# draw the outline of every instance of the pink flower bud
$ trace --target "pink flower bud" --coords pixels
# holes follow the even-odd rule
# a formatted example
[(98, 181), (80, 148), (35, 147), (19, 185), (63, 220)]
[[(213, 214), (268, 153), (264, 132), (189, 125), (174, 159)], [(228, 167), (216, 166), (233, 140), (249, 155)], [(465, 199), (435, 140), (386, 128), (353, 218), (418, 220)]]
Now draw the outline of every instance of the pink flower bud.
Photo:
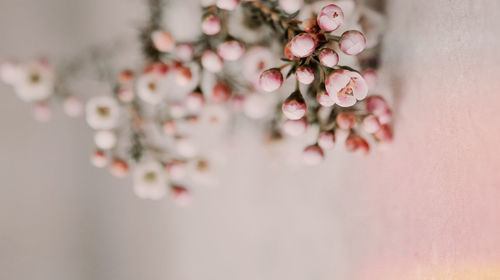
[(219, 9), (228, 10), (234, 10), (237, 6), (239, 2), (239, 0), (216, 0), (216, 5)]
[(391, 129), (388, 125), (384, 124), (385, 125), (382, 125), (378, 131), (374, 133), (375, 138), (379, 141), (382, 142), (391, 142), (393, 138), (393, 137)]
[(292, 14), (298, 11), (302, 6), (304, 2), (304, 0), (279, 0), (279, 4), (281, 8), (284, 11), (289, 14)]
[(362, 155), (367, 155), (369, 152), (370, 148), (368, 142), (363, 138), (359, 136), (355, 135), (350, 135), (345, 142), (345, 147), (347, 151), (360, 153)]
[(175, 135), (177, 131), (177, 127), (175, 121), (171, 120), (166, 122), (163, 124), (163, 130), (165, 134), (169, 136), (173, 136)]
[(369, 89), (372, 90), (375, 88), (377, 81), (377, 74), (375, 70), (371, 69), (367, 69), (361, 73), (362, 76), (365, 80)]
[(127, 84), (133, 81), (135, 75), (133, 74), (135, 73), (130, 70), (125, 70), (121, 71), (118, 78), (120, 83), (123, 84)]
[(355, 104), (357, 100), (361, 100), (365, 98), (368, 92), (368, 88), (365, 81), (359, 73), (353, 71), (345, 70), (341, 70), (332, 72), (327, 78), (325, 84), (326, 89), (330, 96), (334, 98), (336, 104), (342, 107), (347, 107), (351, 106)]
[(319, 55), (320, 63), (324, 66), (331, 68), (338, 64), (339, 58), (338, 54), (333, 50), (328, 48), (326, 48), (322, 50)]
[(118, 140), (116, 134), (111, 131), (105, 130), (99, 130), (101, 131), (97, 131), (94, 135), (94, 141), (97, 147), (100, 149), (104, 150), (108, 150), (114, 147), (115, 147), (116, 144)]
[(292, 55), (301, 58), (310, 56), (314, 51), (316, 47), (316, 41), (314, 37), (310, 34), (306, 33), (301, 33), (297, 35), (290, 41), (290, 51)]
[(378, 118), (374, 115), (368, 115), (363, 119), (362, 126), (363, 130), (368, 133), (372, 134), (376, 132), (380, 129), (381, 125)]
[(338, 5), (331, 4), (322, 8), (319, 13), (317, 17), (317, 21), (320, 28), (326, 32), (330, 32), (338, 29), (343, 22), (344, 16), (342, 9)]
[(225, 60), (229, 61), (233, 61), (237, 60), (243, 55), (244, 51), (244, 47), (242, 43), (238, 41), (234, 40), (229, 40), (219, 45), (217, 49), (217, 54)]
[(342, 112), (337, 115), (336, 122), (338, 127), (345, 130), (349, 130), (349, 129), (353, 128), (356, 122), (356, 117), (354, 114), (347, 112)]
[(305, 164), (311, 166), (320, 164), (324, 159), (324, 155), (323, 151), (319, 146), (315, 145), (312, 145), (305, 148), (302, 154), (302, 158)]
[(84, 105), (82, 101), (77, 97), (73, 96), (69, 96), (64, 100), (63, 107), (64, 111), (68, 116), (73, 117), (78, 117), (82, 115), (84, 109)]
[(261, 89), (267, 92), (270, 92), (278, 90), (282, 85), (283, 83), (283, 77), (279, 69), (275, 68), (271, 69), (269, 69), (263, 72), (260, 76), (259, 81), (259, 85)]
[(192, 45), (188, 43), (181, 43), (179, 44), (178, 44), (175, 51), (178, 58), (183, 61), (190, 61), (193, 59), (194, 55), (194, 49)]
[(160, 30), (157, 30), (152, 33), (152, 40), (155, 47), (158, 51), (163, 52), (168, 52), (172, 50), (175, 46), (175, 43), (173, 37), (168, 33), (164, 31)]
[(162, 62), (155, 62), (157, 63), (152, 63), (147, 65), (144, 70), (144, 73), (149, 73), (157, 75), (164, 76), (169, 72), (169, 66), (166, 64)]
[(232, 94), (231, 91), (230, 87), (226, 84), (221, 82), (219, 82), (213, 87), (212, 92), (212, 100), (216, 103), (223, 103), (229, 100)]
[(129, 168), (128, 164), (124, 160), (118, 159), (114, 159), (110, 167), (110, 173), (114, 176), (118, 178), (124, 178), (129, 172)]
[(13, 85), (17, 83), (21, 77), (22, 75), (21, 76), (22, 71), (20, 71), (20, 66), (18, 62), (14, 61), (5, 61), (0, 64), (0, 80), (5, 83), (9, 85)]
[(125, 103), (129, 103), (130, 102), (134, 99), (135, 95), (134, 91), (132, 89), (128, 88), (120, 88), (117, 93), (117, 96), (120, 101)]
[(381, 124), (387, 124), (391, 122), (392, 118), (392, 111), (390, 109), (386, 109), (384, 112), (378, 115), (378, 118)]
[(214, 35), (220, 32), (221, 28), (221, 24), (220, 20), (218, 16), (214, 14), (210, 14), (203, 19), (202, 24), (202, 31), (207, 35)]
[(189, 192), (186, 188), (179, 186), (172, 186), (172, 195), (176, 204), (183, 207), (188, 206), (192, 203), (192, 198)]
[(52, 116), (52, 110), (48, 104), (47, 102), (42, 101), (34, 104), (33, 109), (33, 115), (35, 119), (36, 120), (40, 122), (46, 122), (50, 120)]
[(185, 105), (188, 110), (192, 112), (196, 112), (200, 110), (204, 104), (205, 102), (203, 95), (199, 92), (192, 92), (188, 94), (187, 94), (184, 100)]
[(291, 41), (287, 43), (284, 49), (284, 55), (287, 59), (291, 60), (295, 60), (299, 58), (295, 56), (294, 56), (291, 51)]
[(303, 97), (300, 92), (300, 91), (297, 90), (292, 93), (285, 101), (282, 106), (282, 110), (284, 115), (289, 119), (293, 120), (297, 120), (305, 116), (307, 108), (305, 101)]
[(192, 79), (192, 74), (191, 70), (187, 67), (179, 67), (175, 72), (175, 80), (178, 85), (182, 87), (185, 87), (190, 84), (190, 83)]
[(325, 91), (322, 91), (317, 94), (317, 100), (320, 105), (324, 107), (330, 107), (334, 105), (335, 104), (335, 100)]
[(290, 136), (298, 136), (303, 134), (306, 132), (308, 125), (307, 120), (306, 122), (305, 118), (302, 118), (298, 120), (291, 120), (289, 119), (283, 122), (282, 129), (283, 133)]
[(179, 119), (185, 117), (186, 115), (186, 110), (182, 103), (178, 102), (172, 102), (168, 104), (168, 110), (170, 114), (171, 117), (175, 119)]
[(386, 110), (388, 109), (388, 107), (387, 103), (383, 97), (376, 95), (372, 95), (367, 98), (365, 103), (366, 109), (369, 113), (374, 113), (372, 114), (378, 115), (382, 113)]
[(221, 58), (218, 54), (213, 51), (209, 50), (207, 50), (203, 52), (201, 59), (202, 66), (208, 71), (213, 73), (217, 73), (221, 71), (223, 67), (223, 62)]
[(91, 154), (90, 160), (92, 164), (96, 167), (101, 168), (106, 166), (108, 162), (108, 159), (104, 151), (100, 150), (97, 150)]
[(311, 84), (314, 80), (315, 78), (315, 74), (313, 70), (309, 67), (303, 66), (298, 68), (295, 74), (298, 81), (303, 84), (307, 85)]
[(187, 167), (185, 162), (180, 160), (174, 160), (172, 161), (167, 163), (165, 167), (167, 175), (172, 179), (172, 180), (177, 181), (184, 179), (186, 175), (187, 171)]
[(351, 30), (343, 33), (339, 42), (339, 47), (342, 51), (343, 52), (348, 55), (356, 55), (360, 53), (365, 49), (366, 45), (366, 39), (364, 35), (360, 32), (356, 30)]
[(318, 137), (318, 142), (317, 140), (319, 147), (320, 147), (324, 150), (328, 150), (332, 149), (335, 145), (335, 135), (330, 131), (324, 131), (320, 133)]

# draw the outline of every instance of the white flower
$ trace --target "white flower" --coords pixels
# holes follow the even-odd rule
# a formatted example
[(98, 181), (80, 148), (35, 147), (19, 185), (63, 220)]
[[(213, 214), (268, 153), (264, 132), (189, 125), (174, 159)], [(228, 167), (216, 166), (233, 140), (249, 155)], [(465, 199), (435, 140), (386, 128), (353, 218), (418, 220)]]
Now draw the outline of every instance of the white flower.
[(154, 161), (141, 162), (135, 169), (133, 173), (134, 191), (137, 196), (144, 199), (149, 199), (156, 200), (160, 199), (165, 196), (166, 192), (166, 188), (168, 181), (163, 167), (158, 162)]
[(165, 76), (154, 73), (146, 73), (139, 77), (137, 84), (137, 94), (143, 101), (148, 103), (154, 105), (158, 104), (163, 101), (167, 94), (167, 89), (168, 89), (166, 81)]
[(94, 135), (94, 141), (97, 147), (103, 150), (107, 150), (112, 148), (116, 146), (117, 141), (117, 137), (116, 134), (111, 131), (105, 130), (99, 130), (101, 131), (97, 131)]
[(88, 123), (91, 128), (101, 130), (99, 129), (105, 130), (114, 128), (118, 123), (120, 115), (120, 109), (119, 105), (115, 99), (110, 96), (97, 96), (99, 97), (94, 97), (87, 102), (86, 107), (86, 119)]
[(12, 80), (15, 89), (19, 97), (26, 102), (43, 100), (49, 97), (54, 92), (55, 80), (54, 70), (44, 61), (38, 59), (37, 61), (21, 66), (18, 73), (18, 77)]

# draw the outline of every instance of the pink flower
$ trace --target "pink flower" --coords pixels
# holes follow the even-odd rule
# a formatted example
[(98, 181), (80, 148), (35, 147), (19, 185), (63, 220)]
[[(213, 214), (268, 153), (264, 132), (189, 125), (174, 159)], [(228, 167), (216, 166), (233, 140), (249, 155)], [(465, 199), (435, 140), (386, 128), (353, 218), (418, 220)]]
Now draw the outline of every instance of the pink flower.
[(343, 33), (339, 42), (339, 47), (342, 51), (343, 52), (348, 55), (356, 55), (360, 53), (365, 49), (366, 45), (366, 39), (364, 35), (360, 32), (356, 30), (351, 30)]
[(375, 88), (377, 81), (377, 74), (375, 70), (371, 69), (366, 69), (368, 70), (364, 70), (361, 74), (362, 76), (365, 80), (369, 89), (372, 90)]
[(338, 29), (343, 22), (344, 16), (342, 9), (338, 5), (331, 4), (322, 8), (319, 13), (317, 17), (317, 21), (320, 28), (326, 32), (330, 32)]
[(192, 112), (196, 112), (200, 110), (202, 107), (205, 101), (203, 95), (199, 92), (192, 92), (188, 94), (187, 94), (184, 100), (185, 105), (188, 110)]
[(324, 150), (328, 150), (332, 149), (335, 145), (335, 135), (330, 131), (324, 131), (319, 134), (317, 142), (318, 142), (319, 147), (320, 147)]
[(172, 50), (175, 46), (175, 43), (173, 37), (168, 33), (164, 31), (160, 30), (157, 30), (152, 33), (152, 40), (155, 47), (158, 51), (163, 52), (168, 52)]
[(201, 59), (202, 66), (208, 71), (213, 73), (217, 73), (221, 71), (223, 67), (223, 62), (221, 58), (218, 54), (213, 51), (209, 50), (207, 50), (203, 52)]
[(315, 38), (311, 35), (307, 33), (301, 33), (297, 35), (290, 41), (290, 51), (293, 56), (301, 58), (310, 56), (312, 54), (316, 47), (316, 42)]
[(306, 147), (303, 152), (302, 155), (303, 162), (307, 165), (311, 165), (311, 166), (320, 164), (323, 160), (324, 159), (324, 155), (323, 151), (319, 146), (315, 145), (311, 145), (311, 146)]
[(331, 68), (338, 64), (339, 58), (338, 54), (333, 50), (328, 48), (326, 48), (322, 50), (319, 55), (320, 63), (324, 66)]
[(391, 142), (393, 138), (392, 132), (390, 127), (388, 125), (384, 124), (385, 125), (382, 125), (378, 131), (374, 133), (375, 138), (380, 142)]
[(282, 85), (283, 83), (283, 77), (279, 69), (275, 68), (274, 68), (266, 70), (262, 73), (259, 79), (259, 84), (261, 89), (267, 92), (270, 92), (278, 90)]
[(359, 73), (347, 70), (340, 70), (334, 72), (327, 77), (325, 84), (326, 89), (330, 96), (332, 96), (337, 104), (342, 107), (348, 107), (354, 105), (356, 102), (356, 100), (361, 100), (365, 98), (368, 92), (368, 88), (365, 81)]
[(68, 116), (73, 117), (77, 117), (82, 115), (83, 114), (84, 106), (83, 102), (77, 97), (73, 96), (69, 96), (64, 100), (63, 107), (64, 111)]
[(228, 10), (234, 10), (237, 6), (239, 2), (239, 0), (216, 0), (216, 6), (221, 9)]
[(285, 101), (282, 106), (282, 110), (284, 115), (289, 119), (293, 120), (297, 120), (305, 116), (305, 115), (307, 108), (305, 101), (303, 97), (300, 92), (300, 91), (297, 90), (292, 93)]
[(350, 135), (345, 142), (345, 147), (347, 151), (360, 153), (362, 155), (367, 155), (369, 152), (370, 148), (368, 142), (363, 138), (359, 136), (355, 135)]
[(375, 95), (376, 96), (371, 96), (366, 99), (366, 105), (365, 103), (366, 109), (367, 111), (377, 116), (381, 124), (385, 124), (389, 123), (392, 119), (392, 113), (385, 100), (383, 97)]
[(374, 115), (369, 115), (365, 117), (362, 122), (362, 127), (365, 132), (372, 134), (376, 132), (380, 129), (381, 125), (379, 119)]
[(303, 84), (307, 85), (311, 84), (314, 80), (315, 78), (315, 74), (313, 70), (309, 67), (303, 66), (298, 68), (295, 74), (298, 81)]
[(44, 101), (40, 101), (40, 102), (35, 103), (33, 107), (33, 115), (35, 119), (36, 120), (40, 122), (45, 122), (49, 121), (52, 117), (52, 110), (48, 103)]
[(353, 128), (356, 122), (356, 116), (352, 113), (346, 112), (342, 112), (337, 115), (336, 120), (337, 126), (342, 129), (347, 130)]
[(100, 150), (97, 150), (91, 154), (90, 160), (92, 164), (96, 167), (101, 168), (106, 166), (108, 162), (108, 159), (104, 151)]
[(188, 43), (181, 43), (179, 44), (178, 44), (175, 50), (176, 56), (182, 61), (189, 61), (193, 59), (194, 55), (194, 49), (192, 45)]
[(220, 20), (218, 16), (214, 14), (210, 14), (203, 19), (202, 24), (202, 32), (208, 35), (214, 35), (220, 32), (221, 28), (221, 24)]
[(285, 120), (282, 126), (282, 130), (286, 135), (293, 136), (298, 136), (303, 134), (306, 132), (308, 125), (307, 120), (306, 122), (305, 118), (302, 118), (297, 120), (293, 120), (289, 119)]
[(126, 161), (125, 161), (121, 159), (114, 159), (110, 167), (110, 173), (114, 176), (118, 178), (124, 178), (129, 172), (129, 167)]
[(298, 11), (302, 6), (304, 2), (304, 0), (279, 0), (279, 4), (281, 8), (282, 9), (287, 13), (292, 14)]
[(192, 202), (192, 198), (189, 192), (186, 188), (179, 186), (173, 186), (171, 187), (172, 191), (172, 195), (176, 204), (183, 207), (190, 205)]
[(225, 60), (229, 61), (233, 61), (237, 60), (243, 55), (244, 51), (244, 47), (242, 43), (238, 41), (234, 40), (229, 40), (219, 45), (217, 49), (217, 54)]
[(317, 100), (320, 105), (324, 107), (330, 107), (334, 105), (335, 104), (335, 100), (325, 91), (322, 91), (317, 94)]
[(185, 178), (187, 171), (186, 161), (176, 160), (171, 160), (173, 161), (167, 163), (165, 167), (166, 172), (170, 179), (177, 181), (181, 180)]
[(212, 100), (217, 103), (223, 103), (229, 100), (232, 94), (231, 91), (230, 87), (226, 84), (221, 82), (219, 82), (213, 87), (212, 92)]

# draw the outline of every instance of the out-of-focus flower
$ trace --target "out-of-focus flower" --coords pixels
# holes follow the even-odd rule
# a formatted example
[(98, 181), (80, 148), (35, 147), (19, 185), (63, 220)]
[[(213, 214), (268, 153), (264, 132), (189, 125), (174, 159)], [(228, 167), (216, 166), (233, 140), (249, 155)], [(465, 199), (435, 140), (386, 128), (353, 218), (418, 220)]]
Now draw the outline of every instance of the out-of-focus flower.
[(114, 176), (118, 178), (123, 178), (128, 175), (129, 171), (129, 167), (127, 162), (121, 159), (117, 158), (112, 161), (110, 168), (110, 173)]
[(282, 126), (282, 130), (286, 135), (293, 136), (298, 136), (303, 134), (306, 132), (308, 125), (307, 120), (306, 122), (305, 118), (302, 118), (297, 120), (293, 120), (289, 119), (284, 121)]
[(237, 6), (239, 2), (239, 0), (216, 0), (215, 2), (218, 8), (225, 10), (234, 10)]
[(366, 47), (366, 39), (364, 35), (360, 32), (356, 30), (351, 30), (343, 33), (339, 42), (339, 47), (342, 51), (343, 52), (348, 55), (356, 55), (362, 52)]
[(322, 148), (324, 150), (329, 150), (335, 147), (335, 136), (333, 132), (329, 131), (324, 131), (320, 133), (318, 137), (318, 146)]
[(170, 179), (174, 181), (178, 181), (183, 179), (186, 177), (187, 171), (186, 161), (177, 160), (173, 160), (169, 162), (168, 162), (165, 167), (166, 172)]
[(168, 180), (163, 168), (158, 162), (154, 161), (148, 161), (140, 163), (136, 166), (133, 173), (134, 191), (137, 196), (144, 199), (149, 199), (156, 200), (160, 199), (164, 197), (166, 193)]
[(347, 130), (353, 128), (356, 122), (356, 117), (353, 113), (347, 112), (343, 112), (339, 114), (338, 113), (336, 120), (337, 126), (342, 129)]
[(186, 109), (190, 112), (197, 112), (201, 109), (205, 102), (205, 100), (203, 94), (199, 92), (195, 91), (190, 93), (185, 96), (184, 102)]
[[(55, 85), (55, 74), (51, 66), (44, 60), (38, 60), (21, 66), (18, 73), (19, 74), (14, 74), (6, 80), (12, 79), (13, 85), (17, 94), (22, 100), (27, 102), (44, 100), (53, 94)], [(15, 79), (14, 77), (18, 75)]]
[(218, 16), (214, 14), (210, 14), (204, 18), (202, 22), (202, 28), (201, 26), (203, 33), (204, 33), (208, 35), (214, 35), (220, 32), (221, 28), (221, 24), (220, 20)]
[(375, 115), (369, 115), (364, 118), (362, 123), (362, 127), (364, 131), (371, 134), (377, 132), (380, 128), (381, 125), (378, 119)]
[(100, 168), (105, 167), (108, 163), (108, 158), (103, 150), (97, 150), (91, 154), (90, 160), (92, 164), (96, 167)]
[(9, 60), (10, 61), (5, 61), (0, 64), (0, 77), (1, 81), (7, 84), (12, 86), (16, 84), (19, 80), (21, 75), (21, 66), (17, 61)]
[(259, 83), (260, 75), (264, 70), (269, 68), (274, 65), (277, 61), (273, 53), (268, 49), (263, 47), (257, 46), (259, 47), (253, 47), (246, 52), (242, 59), (242, 74), (248, 82), (250, 82), (255, 89), (261, 90)]
[(111, 131), (107, 130), (100, 130), (94, 133), (94, 141), (96, 145), (99, 149), (106, 150), (108, 150), (112, 148), (116, 145), (118, 139), (115, 133)]
[(174, 49), (175, 46), (175, 42), (172, 36), (168, 33), (162, 30), (157, 30), (152, 33), (151, 38), (156, 49), (161, 52), (169, 52)]
[(84, 108), (84, 103), (82, 102), (80, 98), (73, 96), (69, 96), (64, 100), (63, 107), (64, 111), (68, 116), (73, 117), (78, 117), (82, 115)]
[(43, 101), (42, 101), (35, 103), (33, 106), (33, 115), (35, 119), (36, 120), (40, 122), (46, 122), (50, 120), (52, 116), (52, 110), (48, 103)]
[(353, 71), (345, 70), (338, 70), (340, 71), (335, 71), (327, 77), (325, 84), (326, 89), (330, 96), (332, 96), (335, 100), (336, 104), (343, 107), (348, 107), (354, 105), (356, 102), (356, 100), (361, 100), (365, 98), (368, 92), (368, 88), (365, 81), (359, 73)]
[(365, 80), (369, 89), (372, 90), (375, 88), (377, 81), (377, 74), (375, 70), (371, 69), (366, 69), (368, 70), (364, 70), (361, 74), (362, 76)]
[(338, 29), (343, 22), (344, 16), (342, 9), (338, 6), (334, 4), (330, 4), (322, 8), (317, 17), (317, 21), (320, 28), (326, 32), (330, 32)]
[(97, 96), (99, 97), (94, 97), (89, 100), (86, 105), (86, 118), (87, 122), (91, 128), (101, 130), (105, 130), (114, 128), (118, 123), (120, 115), (120, 108), (118, 104), (115, 99), (109, 96)]
[(192, 202), (192, 198), (189, 191), (185, 187), (179, 186), (174, 186), (170, 189), (172, 189), (172, 195), (174, 199), (174, 201), (178, 206), (182, 206), (184, 207), (190, 205)]
[(168, 92), (168, 86), (166, 82), (165, 76), (158, 74), (154, 72), (145, 73), (138, 78), (137, 85), (137, 91), (138, 97), (148, 104), (154, 105), (158, 104), (163, 101), (166, 96)]
[(383, 124), (378, 131), (374, 133), (375, 138), (379, 141), (382, 142), (391, 142), (393, 138), (392, 132), (390, 127), (386, 124)]
[(225, 60), (229, 61), (233, 61), (237, 60), (243, 55), (244, 51), (244, 47), (242, 43), (238, 41), (234, 40), (231, 40), (224, 42), (218, 46), (217, 51), (220, 57), (221, 57)]
[(135, 94), (135, 92), (130, 88), (123, 87), (125, 88), (120, 88), (117, 92), (117, 97), (121, 102), (128, 103), (134, 100)]
[(212, 100), (216, 103), (223, 103), (229, 100), (232, 94), (231, 91), (230, 87), (226, 84), (222, 82), (219, 82), (213, 87), (212, 92)]
[(367, 155), (369, 152), (370, 148), (368, 142), (363, 138), (359, 136), (355, 135), (350, 135), (345, 142), (345, 147), (347, 151), (352, 152), (356, 152), (362, 155)]
[(215, 52), (210, 50), (207, 50), (203, 52), (201, 59), (201, 61), (203, 68), (210, 72), (215, 73), (217, 73), (221, 71), (223, 67), (223, 61), (221, 57), (216, 53)]
[(185, 136), (181, 136), (183, 137), (178, 137), (176, 140), (176, 150), (178, 154), (186, 158), (191, 158), (197, 155), (198, 153), (198, 148), (196, 144), (194, 142), (192, 138)]
[(268, 98), (264, 94), (260, 93), (253, 93), (246, 95), (243, 105), (243, 111), (248, 118), (255, 119), (260, 119), (268, 115), (271, 109), (271, 105)]
[(192, 44), (188, 43), (181, 43), (176, 46), (175, 51), (176, 56), (182, 61), (190, 61), (193, 59), (194, 55), (194, 48)]
[(186, 67), (179, 67), (179, 68), (175, 70), (175, 80), (178, 86), (185, 87), (187, 86), (191, 83), (192, 77), (193, 76), (191, 71), (190, 68)]
[(311, 145), (311, 146), (306, 147), (303, 152), (302, 155), (303, 162), (307, 165), (316, 165), (320, 164), (323, 160), (324, 159), (324, 155), (323, 151), (319, 146), (315, 145)]
[(302, 6), (304, 2), (304, 0), (279, 0), (279, 4), (281, 8), (282, 9), (287, 13), (292, 14), (298, 11)]

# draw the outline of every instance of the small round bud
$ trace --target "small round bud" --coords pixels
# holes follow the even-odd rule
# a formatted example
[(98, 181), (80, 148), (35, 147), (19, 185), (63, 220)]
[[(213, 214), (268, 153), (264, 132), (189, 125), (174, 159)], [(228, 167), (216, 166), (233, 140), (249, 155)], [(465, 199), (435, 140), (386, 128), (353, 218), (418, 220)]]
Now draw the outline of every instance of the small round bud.
[(369, 113), (373, 113), (377, 116), (381, 114), (389, 108), (387, 104), (387, 103), (383, 97), (376, 95), (372, 95), (367, 98), (365, 103), (366, 109)]
[(289, 42), (285, 45), (284, 51), (284, 55), (287, 59), (291, 60), (295, 60), (299, 58), (297, 57), (296, 56), (292, 54), (291, 49), (291, 41)]
[(189, 85), (192, 79), (192, 73), (189, 67), (181, 67), (175, 70), (175, 80), (178, 86), (185, 87)]
[(385, 111), (378, 115), (378, 118), (381, 124), (387, 124), (391, 122), (392, 118), (392, 111), (390, 109), (386, 109)]
[(72, 117), (78, 117), (82, 115), (83, 114), (84, 106), (83, 102), (77, 97), (73, 96), (68, 96), (70, 97), (65, 98), (63, 105), (64, 112), (69, 116)]
[(200, 110), (204, 104), (205, 102), (204, 96), (199, 92), (192, 92), (188, 94), (187, 94), (184, 100), (185, 105), (187, 109), (191, 112), (196, 112)]
[(326, 48), (322, 50), (319, 55), (320, 63), (324, 66), (331, 68), (338, 64), (339, 58), (338, 54), (333, 50), (328, 48)]
[(393, 138), (393, 135), (391, 129), (388, 125), (384, 124), (385, 125), (382, 125), (378, 131), (374, 133), (375, 138), (380, 142), (391, 142)]
[(335, 144), (335, 136), (333, 132), (329, 131), (324, 131), (320, 133), (318, 137), (318, 142), (317, 140), (319, 147), (320, 147), (324, 150), (329, 150), (334, 148)]
[(324, 107), (330, 107), (334, 105), (335, 104), (335, 100), (325, 91), (322, 91), (317, 94), (317, 100), (320, 105)]
[(223, 61), (219, 55), (213, 51), (209, 50), (207, 50), (203, 52), (201, 59), (202, 66), (208, 71), (213, 73), (217, 73), (221, 71), (223, 67)]
[(284, 121), (282, 126), (282, 130), (286, 135), (293, 136), (298, 136), (303, 134), (306, 132), (308, 125), (307, 120), (306, 122), (305, 118), (303, 118), (296, 120), (292, 120), (288, 119)]
[(214, 35), (220, 32), (221, 28), (221, 24), (220, 20), (218, 16), (214, 14), (210, 14), (204, 18), (202, 22), (202, 31), (207, 35)]
[(353, 128), (356, 122), (356, 117), (354, 114), (347, 112), (342, 112), (337, 115), (336, 122), (338, 127), (345, 130), (349, 130), (349, 129)]
[(127, 84), (133, 81), (134, 77), (134, 72), (133, 72), (130, 70), (124, 70), (122, 71), (121, 71), (118, 78), (120, 83), (123, 84)]
[(168, 52), (172, 50), (175, 46), (175, 43), (173, 37), (168, 33), (164, 31), (160, 30), (157, 30), (152, 33), (151, 37), (154, 45), (157, 50), (161, 52)]
[(360, 32), (356, 30), (351, 30), (343, 33), (339, 42), (339, 47), (342, 51), (343, 52), (348, 55), (356, 55), (360, 53), (365, 49), (366, 45), (366, 39), (364, 35)]
[(233, 61), (237, 60), (243, 55), (244, 51), (244, 47), (242, 43), (238, 41), (234, 40), (229, 40), (219, 45), (217, 49), (217, 54), (225, 60), (229, 61)]
[(313, 166), (316, 165), (320, 164), (324, 159), (324, 155), (323, 151), (319, 146), (315, 145), (311, 145), (311, 146), (306, 147), (303, 152), (302, 155), (303, 162), (307, 165)]
[(369, 152), (370, 148), (368, 142), (363, 138), (359, 136), (355, 135), (351, 135), (346, 139), (345, 143), (345, 147), (347, 151), (352, 152), (356, 152), (362, 155), (367, 155)]
[(172, 189), (172, 195), (176, 204), (183, 207), (188, 206), (192, 203), (192, 198), (189, 192), (186, 188), (179, 186), (174, 186), (170, 189)]
[(380, 129), (381, 125), (378, 118), (374, 115), (369, 115), (364, 118), (362, 123), (362, 127), (364, 131), (371, 134), (376, 132)]
[(295, 91), (286, 99), (282, 106), (282, 110), (284, 115), (289, 119), (293, 120), (297, 120), (305, 116), (307, 109), (307, 107), (304, 99), (300, 92), (301, 91)]
[(120, 88), (117, 93), (117, 96), (120, 101), (124, 103), (128, 103), (132, 101), (133, 100), (135, 96), (135, 92), (132, 89), (128, 88)]
[(279, 0), (279, 5), (283, 11), (284, 11), (289, 14), (292, 14), (296, 12), (301, 8), (304, 3), (304, 0)]
[(168, 104), (168, 110), (171, 117), (175, 119), (179, 119), (185, 117), (187, 113), (185, 108), (181, 102), (172, 102)]
[(297, 35), (290, 41), (290, 51), (293, 56), (301, 58), (310, 56), (314, 51), (316, 47), (316, 42), (315, 38), (311, 35), (307, 33), (301, 33)]
[(274, 69), (269, 69), (263, 72), (260, 76), (259, 81), (259, 85), (261, 89), (267, 92), (270, 92), (278, 90), (282, 85), (284, 80), (282, 75), (279, 69), (273, 68)]
[(126, 161), (125, 161), (121, 159), (114, 159), (110, 167), (110, 173), (114, 176), (118, 178), (123, 178), (128, 175), (129, 171), (129, 167)]
[(239, 0), (216, 0), (216, 5), (219, 9), (228, 10), (234, 10), (237, 6), (239, 2)]
[(91, 155), (90, 160), (92, 164), (96, 167), (101, 168), (105, 167), (108, 163), (108, 159), (104, 151), (100, 150), (95, 150)]
[(315, 78), (315, 74), (313, 70), (309, 67), (303, 66), (297, 69), (295, 74), (298, 81), (303, 84), (307, 85), (311, 84), (314, 80)]
[(232, 94), (231, 91), (230, 87), (226, 84), (221, 82), (219, 82), (213, 87), (212, 92), (212, 100), (216, 103), (223, 103), (229, 100)]
[(187, 173), (187, 167), (185, 162), (180, 160), (174, 160), (172, 161), (167, 163), (165, 167), (167, 175), (172, 179), (172, 180), (177, 181), (184, 179)]
[(181, 43), (179, 44), (178, 44), (175, 50), (176, 56), (182, 61), (190, 61), (193, 59), (194, 55), (194, 50), (193, 46), (189, 43)]
[(40, 122), (45, 122), (49, 121), (52, 117), (52, 110), (48, 103), (44, 101), (42, 101), (34, 104), (33, 109), (32, 107), (32, 112), (35, 119), (36, 120)]
[(317, 17), (318, 26), (323, 30), (327, 32), (330, 32), (338, 29), (343, 22), (344, 16), (342, 9), (338, 6), (334, 4), (330, 4), (322, 8), (319, 13)]
[(116, 134), (111, 131), (105, 130), (100, 130), (102, 131), (97, 131), (94, 135), (94, 141), (96, 145), (99, 149), (106, 150), (113, 148), (116, 144), (117, 142), (117, 138)]

